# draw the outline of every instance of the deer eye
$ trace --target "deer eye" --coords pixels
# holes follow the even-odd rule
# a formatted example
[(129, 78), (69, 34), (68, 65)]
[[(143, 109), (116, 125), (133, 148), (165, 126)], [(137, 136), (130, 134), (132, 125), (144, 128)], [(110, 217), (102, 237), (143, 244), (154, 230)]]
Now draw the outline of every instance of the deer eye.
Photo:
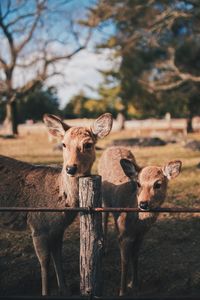
[(87, 143), (85, 144), (84, 145), (84, 150), (88, 150), (92, 149), (93, 145), (92, 143)]
[(66, 147), (65, 143), (62, 143), (62, 145), (65, 149)]
[(159, 181), (157, 182), (155, 182), (153, 187), (155, 188), (153, 189), (159, 189), (160, 188), (162, 183)]

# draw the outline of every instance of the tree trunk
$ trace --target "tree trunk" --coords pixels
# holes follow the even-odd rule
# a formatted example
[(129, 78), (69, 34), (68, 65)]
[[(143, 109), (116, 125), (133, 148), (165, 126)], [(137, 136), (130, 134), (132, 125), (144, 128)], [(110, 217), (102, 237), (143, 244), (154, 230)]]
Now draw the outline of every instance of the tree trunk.
[(128, 111), (128, 101), (125, 99), (123, 99), (121, 105), (122, 103), (123, 109), (122, 107), (118, 113), (117, 117), (118, 129), (120, 131), (125, 129), (125, 123)]
[(120, 131), (125, 129), (125, 116), (123, 112), (119, 112), (117, 116), (118, 130)]
[(13, 102), (8, 102), (6, 105), (6, 117), (3, 124), (3, 130), (5, 135), (9, 136), (13, 136), (18, 134), (18, 130), (17, 125), (18, 125), (17, 120), (17, 112), (16, 101), (11, 101)]
[(192, 120), (192, 116), (189, 116), (187, 119), (187, 133), (192, 133), (193, 131)]

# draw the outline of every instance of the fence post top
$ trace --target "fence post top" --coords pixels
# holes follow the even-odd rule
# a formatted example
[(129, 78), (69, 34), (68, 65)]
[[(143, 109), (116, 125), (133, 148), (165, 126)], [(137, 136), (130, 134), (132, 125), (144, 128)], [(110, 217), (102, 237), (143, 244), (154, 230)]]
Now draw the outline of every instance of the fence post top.
[(100, 180), (101, 180), (101, 176), (96, 174), (92, 175), (81, 176), (79, 177), (79, 181), (86, 180), (91, 180), (93, 181), (98, 180), (96, 181)]

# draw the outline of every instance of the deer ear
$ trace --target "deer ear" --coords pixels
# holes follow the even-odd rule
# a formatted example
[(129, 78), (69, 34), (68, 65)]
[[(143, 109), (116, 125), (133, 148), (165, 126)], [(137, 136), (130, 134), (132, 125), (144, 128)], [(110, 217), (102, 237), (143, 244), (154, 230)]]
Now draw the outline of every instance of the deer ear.
[(44, 122), (46, 125), (50, 133), (55, 136), (63, 138), (65, 132), (71, 127), (69, 126), (63, 122), (62, 122), (60, 118), (59, 118), (54, 115), (49, 114), (45, 114), (43, 117)]
[(113, 120), (113, 118), (111, 114), (110, 113), (106, 113), (102, 115), (97, 119), (96, 119), (91, 128), (92, 131), (94, 135), (95, 135), (99, 138), (103, 138), (109, 134), (112, 128)]
[(166, 179), (170, 180), (178, 176), (181, 170), (182, 164), (183, 163), (179, 160), (175, 160), (177, 161), (171, 161), (166, 165), (162, 168), (163, 174), (168, 178)]
[(127, 159), (121, 159), (120, 162), (122, 168), (126, 176), (132, 179), (134, 178), (135, 179), (138, 173), (139, 169), (139, 167), (131, 161)]

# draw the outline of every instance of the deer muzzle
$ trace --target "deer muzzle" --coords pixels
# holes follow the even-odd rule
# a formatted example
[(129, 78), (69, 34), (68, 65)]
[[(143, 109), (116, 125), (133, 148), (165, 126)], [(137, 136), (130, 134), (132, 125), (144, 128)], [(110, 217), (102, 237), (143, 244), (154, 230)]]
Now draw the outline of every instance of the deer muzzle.
[(141, 201), (139, 204), (139, 208), (144, 211), (148, 211), (150, 207), (149, 206), (149, 201)]
[(77, 170), (77, 165), (71, 165), (73, 166), (68, 166), (66, 167), (66, 171), (68, 175), (73, 176), (76, 174)]

